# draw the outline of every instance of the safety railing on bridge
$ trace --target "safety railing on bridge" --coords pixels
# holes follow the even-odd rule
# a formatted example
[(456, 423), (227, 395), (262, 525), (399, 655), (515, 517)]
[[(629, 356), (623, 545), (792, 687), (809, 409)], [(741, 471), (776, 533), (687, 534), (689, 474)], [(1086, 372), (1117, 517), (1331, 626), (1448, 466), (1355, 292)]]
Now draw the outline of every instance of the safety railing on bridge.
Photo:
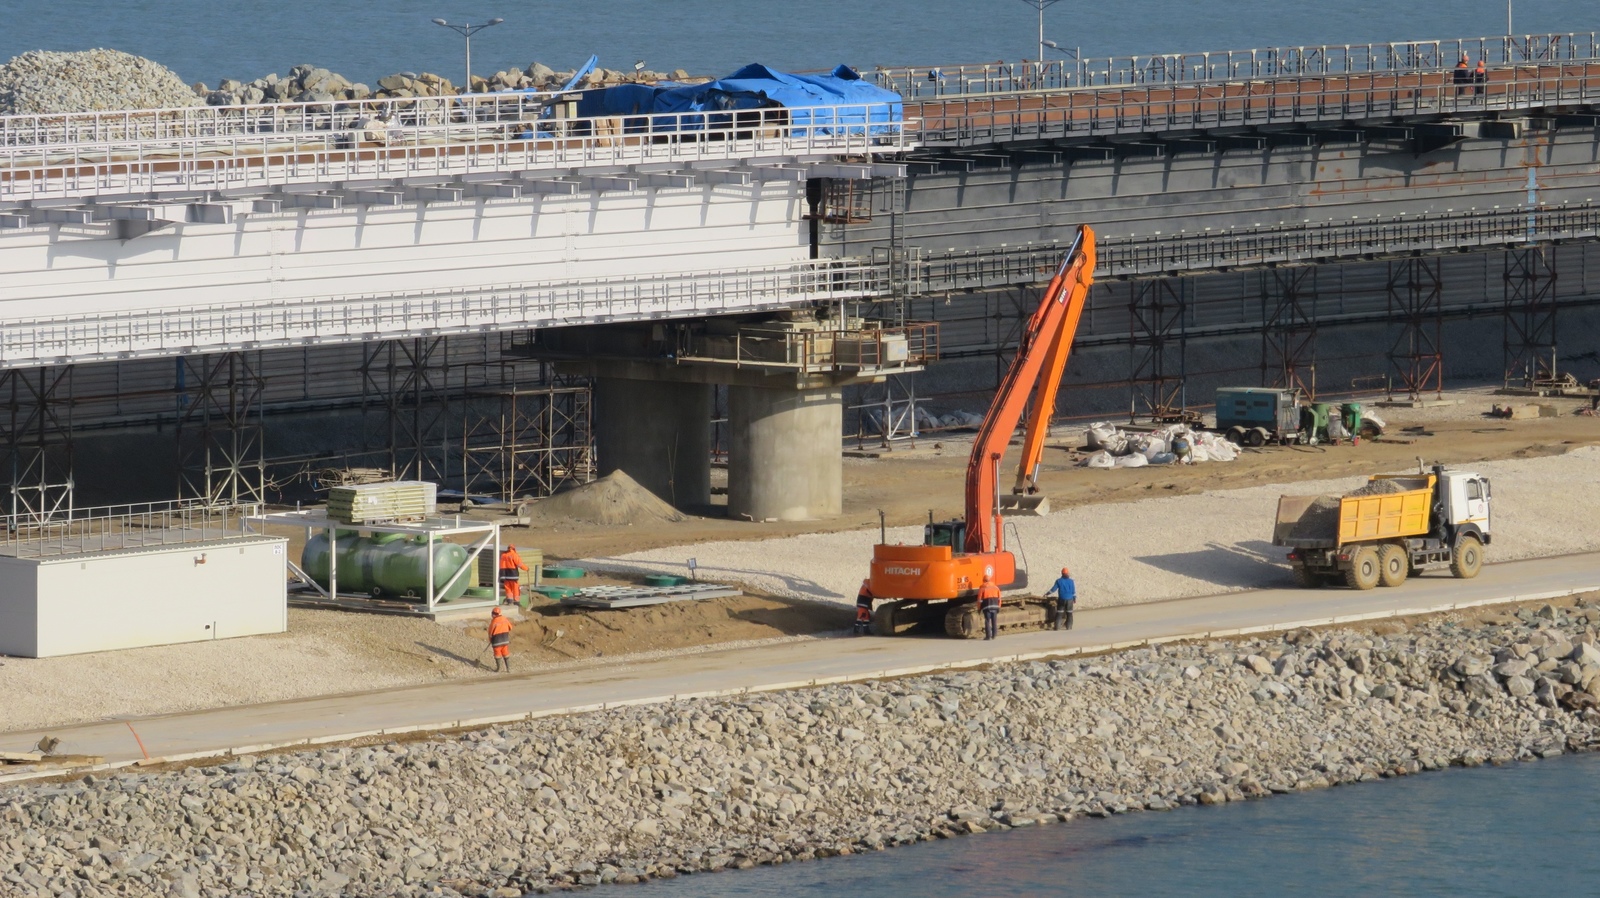
[(820, 328), (796, 330), (770, 326), (741, 327), (731, 333), (697, 333), (679, 360), (736, 367), (788, 371), (803, 375), (849, 372), (853, 374), (891, 374), (920, 368), (938, 358), (938, 325), (914, 322), (905, 326), (843, 330)]
[(288, 104), (46, 116), (0, 116), (0, 202), (87, 197), (97, 194), (240, 190), (370, 179), (508, 173), (668, 162), (682, 164), (803, 155), (867, 157), (906, 148), (904, 125), (881, 104), (550, 119), (540, 118), (529, 101), (482, 95), (465, 97)]
[(880, 86), (899, 92), (909, 101), (987, 94), (1025, 93), (1086, 88), (1210, 83), (1290, 77), (1436, 72), (1453, 68), (1464, 55), (1474, 67), (1479, 58), (1492, 67), (1569, 62), (1600, 61), (1600, 42), (1594, 32), (1562, 33), (1355, 44), (1332, 44), (1075, 59), (880, 68), (869, 75)]
[(58, 361), (94, 361), (323, 343), (355, 342), (445, 334), (752, 311), (814, 301), (855, 299), (880, 295), (890, 289), (887, 269), (869, 262), (842, 260), (808, 260), (762, 268), (396, 294), (343, 296), (123, 312), (0, 323), (0, 368), (26, 367)]
[[(1600, 102), (1600, 68), (1599, 64), (1531, 65), (1491, 71), (1483, 83), (1457, 82), (1450, 73), (1432, 72), (1406, 74), (1296, 77), (1273, 80), (1189, 86), (1145, 86), (1033, 96), (999, 96), (956, 98), (923, 107), (915, 138), (924, 145), (978, 146), (1020, 140), (1043, 141), (1214, 129), (1495, 113), (1519, 113), (1551, 107)], [(1149, 146), (1161, 150), (1171, 146), (1153, 141)]]
[(169, 501), (61, 510), (42, 519), (31, 515), (8, 515), (0, 518), (0, 555), (21, 558), (40, 558), (208, 542), (253, 535), (246, 522), (260, 513), (260, 505), (217, 505), (191, 501)]
[[(1519, 246), (1546, 242), (1600, 240), (1600, 206), (1584, 204), (1524, 209), (1487, 210), (1431, 215), (1408, 215), (1343, 221), (1290, 223), (1133, 237), (1100, 237), (1096, 277), (1143, 277), (1291, 264), (1305, 264)], [(928, 293), (1030, 283), (1048, 279), (1070, 244), (1065, 241), (976, 249), (924, 256), (923, 275)]]

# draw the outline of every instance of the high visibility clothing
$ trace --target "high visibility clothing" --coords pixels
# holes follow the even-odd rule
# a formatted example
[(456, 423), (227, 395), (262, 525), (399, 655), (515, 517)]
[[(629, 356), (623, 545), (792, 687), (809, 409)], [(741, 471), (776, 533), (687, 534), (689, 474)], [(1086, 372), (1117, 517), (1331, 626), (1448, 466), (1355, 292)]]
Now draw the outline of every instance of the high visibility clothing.
[(990, 581), (985, 581), (978, 591), (978, 597), (981, 607), (985, 610), (992, 608), (998, 610), (1001, 603), (1001, 594), (999, 588)]
[(509, 546), (499, 555), (499, 572), (501, 581), (520, 581), (520, 572), (530, 570), (513, 546)]
[(1076, 597), (1075, 582), (1070, 576), (1062, 576), (1056, 580), (1052, 586), (1046, 591), (1045, 596), (1057, 595), (1059, 601), (1065, 603), (1074, 601)]
[(508, 654), (508, 650), (512, 625), (511, 621), (503, 615), (494, 615), (489, 625), (488, 632), (490, 644), (496, 649), (495, 653), (496, 657), (504, 657)]

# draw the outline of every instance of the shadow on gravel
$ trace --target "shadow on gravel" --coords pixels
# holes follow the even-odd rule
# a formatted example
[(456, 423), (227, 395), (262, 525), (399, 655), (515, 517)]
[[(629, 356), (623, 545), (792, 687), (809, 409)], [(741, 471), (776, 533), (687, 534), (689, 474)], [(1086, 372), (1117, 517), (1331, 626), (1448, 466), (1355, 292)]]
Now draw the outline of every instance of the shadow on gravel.
[(1165, 571), (1221, 586), (1235, 588), (1272, 588), (1290, 585), (1290, 577), (1282, 562), (1287, 550), (1263, 540), (1255, 540), (1231, 545), (1214, 543), (1202, 551), (1146, 556), (1135, 556), (1133, 560)]
[(445, 648), (434, 646), (421, 642), (414, 643), (421, 649), (435, 655), (471, 666), (476, 664), (479, 659), (466, 657), (455, 653)]

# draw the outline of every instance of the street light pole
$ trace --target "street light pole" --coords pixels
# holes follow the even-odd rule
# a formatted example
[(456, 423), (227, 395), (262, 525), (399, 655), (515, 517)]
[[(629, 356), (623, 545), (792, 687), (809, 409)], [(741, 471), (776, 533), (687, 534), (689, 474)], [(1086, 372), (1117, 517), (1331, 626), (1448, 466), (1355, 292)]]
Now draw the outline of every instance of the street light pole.
[(1052, 6), (1061, 0), (1024, 0), (1022, 1), (1036, 8), (1038, 20), (1038, 47), (1035, 59), (1042, 62), (1046, 45), (1044, 34), (1044, 12), (1047, 7)]
[(470, 93), (472, 88), (471, 81), (472, 64), (471, 59), (471, 36), (480, 30), (503, 23), (503, 18), (495, 18), (481, 24), (452, 24), (441, 18), (435, 18), (431, 21), (437, 25), (451, 29), (462, 35), (465, 42), (465, 81), (463, 87), (464, 91)]

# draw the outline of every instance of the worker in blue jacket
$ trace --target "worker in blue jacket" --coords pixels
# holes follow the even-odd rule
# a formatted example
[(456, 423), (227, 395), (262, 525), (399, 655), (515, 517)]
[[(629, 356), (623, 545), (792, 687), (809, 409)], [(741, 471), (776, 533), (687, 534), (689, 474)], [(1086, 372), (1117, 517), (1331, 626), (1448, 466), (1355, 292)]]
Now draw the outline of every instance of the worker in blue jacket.
[(1067, 567), (1062, 567), (1060, 576), (1046, 592), (1045, 597), (1056, 595), (1058, 606), (1055, 621), (1055, 629), (1060, 631), (1064, 627), (1069, 630), (1073, 628), (1074, 607), (1076, 599), (1076, 592), (1075, 583), (1071, 576)]

